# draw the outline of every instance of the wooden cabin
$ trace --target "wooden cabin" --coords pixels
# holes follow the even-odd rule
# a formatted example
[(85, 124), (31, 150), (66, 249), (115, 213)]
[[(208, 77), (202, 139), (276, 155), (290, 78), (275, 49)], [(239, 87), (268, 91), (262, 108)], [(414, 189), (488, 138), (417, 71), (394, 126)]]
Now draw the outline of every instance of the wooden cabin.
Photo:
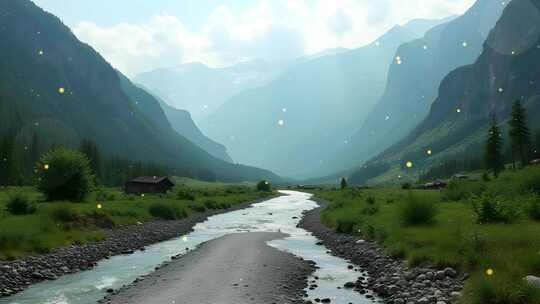
[(165, 193), (170, 190), (174, 187), (174, 183), (167, 177), (149, 176), (144, 176), (135, 178), (127, 182), (124, 189), (125, 193), (130, 194), (156, 193)]

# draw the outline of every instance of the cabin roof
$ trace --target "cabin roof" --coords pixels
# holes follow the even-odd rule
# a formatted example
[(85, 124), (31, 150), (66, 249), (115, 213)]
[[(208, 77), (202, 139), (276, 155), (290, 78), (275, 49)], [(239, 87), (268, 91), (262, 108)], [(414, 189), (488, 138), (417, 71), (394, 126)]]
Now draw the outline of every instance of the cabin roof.
[(129, 181), (131, 182), (149, 184), (156, 184), (161, 183), (161, 182), (166, 180), (172, 183), (168, 178), (169, 177), (150, 176), (142, 176), (133, 179)]

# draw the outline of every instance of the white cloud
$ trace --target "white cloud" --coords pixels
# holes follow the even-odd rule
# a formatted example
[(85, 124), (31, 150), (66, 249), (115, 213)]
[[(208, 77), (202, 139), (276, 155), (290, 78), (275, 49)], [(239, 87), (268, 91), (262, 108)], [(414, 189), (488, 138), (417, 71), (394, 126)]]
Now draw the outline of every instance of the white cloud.
[(308, 0), (260, 0), (257, 6), (241, 12), (233, 11), (227, 6), (219, 6), (209, 15), (205, 26), (196, 33), (185, 27), (181, 20), (167, 14), (154, 15), (146, 24), (129, 24), (123, 23), (110, 27), (102, 27), (90, 22), (81, 22), (72, 29), (78, 37), (94, 47), (117, 68), (130, 75), (157, 68), (174, 66), (186, 62), (199, 61), (212, 66), (223, 66), (250, 59), (259, 58), (270, 60), (287, 60), (306, 54), (311, 54), (330, 48), (340, 47), (355, 48), (372, 41), (396, 24), (403, 24), (415, 18), (440, 18), (464, 12), (475, 0), (319, 0), (314, 3)]

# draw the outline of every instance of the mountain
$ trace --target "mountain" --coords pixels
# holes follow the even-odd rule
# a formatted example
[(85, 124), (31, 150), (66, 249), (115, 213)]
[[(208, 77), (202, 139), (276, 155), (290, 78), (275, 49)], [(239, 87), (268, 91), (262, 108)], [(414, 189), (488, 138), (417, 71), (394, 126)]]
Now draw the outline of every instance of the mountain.
[(233, 161), (227, 152), (225, 146), (214, 141), (205, 136), (196, 125), (192, 118), (190, 113), (184, 110), (180, 110), (172, 107), (165, 103), (164, 101), (160, 100), (160, 104), (173, 128), (173, 129), (215, 157), (232, 163)]
[(253, 165), (265, 167), (284, 175), (302, 177), (321, 165), (321, 160), (328, 159), (338, 147), (345, 145), (348, 137), (362, 122), (384, 90), (389, 66), (399, 45), (422, 36), (429, 28), (444, 21), (428, 21), (422, 29), (415, 22), (412, 31), (408, 25), (396, 26), (376, 41), (362, 48), (328, 55), (309, 60), (299, 60), (267, 85), (245, 91), (233, 97), (200, 123), (201, 129), (211, 138), (226, 145), (233, 159)]
[(229, 98), (243, 91), (266, 83), (280, 71), (282, 67), (270, 64), (262, 60), (246, 61), (227, 68), (211, 68), (201, 63), (192, 63), (184, 64), (174, 68), (159, 69), (137, 75), (134, 80), (150, 90), (174, 108), (183, 109), (191, 113), (196, 122), (206, 117), (224, 103)]
[(121, 80), (117, 72), (92, 48), (80, 42), (58, 18), (44, 11), (28, 0), (5, 0), (0, 2), (0, 98), (0, 135), (13, 132), (20, 136), (35, 133), (51, 142), (77, 147), (82, 139), (89, 139), (97, 143), (104, 154), (111, 156), (119, 156), (138, 161), (151, 161), (167, 166), (180, 175), (207, 177), (211, 175), (221, 181), (236, 181), (270, 179), (280, 179), (275, 175), (265, 170), (227, 163), (212, 156), (173, 130), (158, 102), (150, 95), (135, 86), (125, 78)]
[[(396, 180), (397, 176), (416, 176), (424, 169), (448, 159), (462, 158), (471, 149), (475, 147), (480, 151), (484, 144), (488, 123), (492, 115), (496, 115), (502, 127), (506, 126), (512, 104), (516, 99), (521, 99), (528, 110), (529, 122), (533, 129), (540, 127), (540, 83), (540, 0), (513, 0), (507, 4), (503, 14), (483, 45), (483, 51), (474, 64), (458, 68), (447, 75), (441, 83), (438, 96), (433, 103), (428, 115), (407, 137), (370, 161), (366, 166), (371, 167), (377, 166), (387, 168), (370, 177), (372, 182)], [(366, 170), (359, 170), (353, 176), (353, 180), (365, 180)], [(408, 161), (414, 163), (414, 169), (406, 170), (403, 164)]]
[(350, 168), (351, 164), (358, 165), (381, 152), (404, 137), (410, 132), (427, 116), (432, 102), (437, 96), (438, 87), (445, 76), (456, 68), (473, 63), (481, 53), (483, 43), (499, 18), (504, 8), (501, 2), (489, 0), (479, 0), (463, 15), (429, 30), (424, 37), (401, 45), (395, 55), (395, 59), (390, 69), (386, 88), (382, 96), (359, 129), (349, 140), (349, 145), (329, 161), (321, 174)]

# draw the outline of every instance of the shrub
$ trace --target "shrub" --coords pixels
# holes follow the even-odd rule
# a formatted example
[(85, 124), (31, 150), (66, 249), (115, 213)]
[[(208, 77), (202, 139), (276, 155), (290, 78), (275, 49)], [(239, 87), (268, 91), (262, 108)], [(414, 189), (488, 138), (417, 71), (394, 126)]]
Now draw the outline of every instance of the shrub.
[(409, 190), (412, 189), (412, 184), (408, 182), (406, 182), (402, 184), (401, 187), (401, 188), (405, 190)]
[(257, 187), (257, 191), (269, 192), (272, 191), (272, 187), (270, 182), (268, 181), (261, 181), (257, 184), (256, 189)]
[(151, 215), (156, 218), (158, 218), (166, 220), (174, 220), (178, 217), (177, 216), (175, 209), (171, 206), (163, 203), (155, 203), (151, 205), (150, 205), (148, 210), (150, 214)]
[(362, 210), (362, 214), (367, 215), (374, 215), (378, 213), (379, 211), (379, 206), (377, 205), (370, 205)]
[(6, 207), (7, 212), (13, 215), (24, 215), (31, 214), (35, 213), (36, 209), (33, 203), (29, 200), (28, 196), (21, 192), (14, 192), (9, 195), (8, 200)]
[(454, 180), (449, 183), (447, 188), (442, 191), (442, 199), (446, 201), (458, 201), (470, 198), (476, 195), (480, 195), (487, 189), (484, 183), (476, 181), (462, 181)]
[(537, 221), (540, 221), (540, 197), (539, 197), (535, 195), (529, 199), (527, 208), (527, 212), (530, 218)]
[(341, 233), (348, 233), (348, 234), (352, 233), (356, 224), (356, 221), (353, 219), (349, 218), (346, 218), (342, 219), (338, 219), (337, 222), (336, 232)]
[(478, 223), (482, 224), (493, 223), (509, 223), (513, 221), (519, 217), (519, 209), (514, 206), (509, 202), (505, 202), (499, 197), (495, 197), (491, 195), (485, 194), (480, 197), (476, 197), (473, 201), (473, 209), (476, 214), (478, 218)]
[(79, 217), (76, 211), (72, 207), (65, 205), (59, 205), (61, 206), (56, 206), (51, 209), (50, 212), (50, 216), (53, 220), (58, 222), (67, 223), (76, 221)]
[(375, 198), (370, 196), (370, 198), (369, 196), (366, 200), (366, 203), (369, 205), (374, 205), (376, 203), (376, 199)]
[(194, 211), (199, 212), (203, 212), (207, 209), (206, 208), (204, 205), (196, 203), (192, 203), (188, 205), (188, 209), (189, 208)]
[(411, 226), (420, 225), (425, 225), (433, 223), (435, 217), (437, 213), (437, 207), (435, 202), (430, 198), (426, 196), (421, 196), (413, 195), (411, 192), (408, 197), (405, 201), (401, 203), (399, 210), (400, 221), (401, 220), (403, 224)]
[(101, 189), (96, 192), (96, 200), (99, 201), (103, 202), (106, 201), (115, 201), (116, 199), (116, 195), (113, 193), (105, 191), (102, 189)]
[(194, 201), (195, 199), (195, 195), (190, 192), (189, 190), (185, 189), (181, 189), (177, 191), (177, 195), (176, 195), (178, 200), (185, 200)]
[(94, 176), (92, 174), (88, 158), (83, 154), (77, 151), (63, 148), (57, 148), (45, 154), (40, 161), (38, 170), (38, 189), (45, 194), (47, 201), (58, 200), (82, 201), (91, 191), (93, 187)]
[(204, 206), (208, 209), (219, 209), (220, 206), (219, 205), (215, 200), (212, 200), (208, 199), (203, 202)]

